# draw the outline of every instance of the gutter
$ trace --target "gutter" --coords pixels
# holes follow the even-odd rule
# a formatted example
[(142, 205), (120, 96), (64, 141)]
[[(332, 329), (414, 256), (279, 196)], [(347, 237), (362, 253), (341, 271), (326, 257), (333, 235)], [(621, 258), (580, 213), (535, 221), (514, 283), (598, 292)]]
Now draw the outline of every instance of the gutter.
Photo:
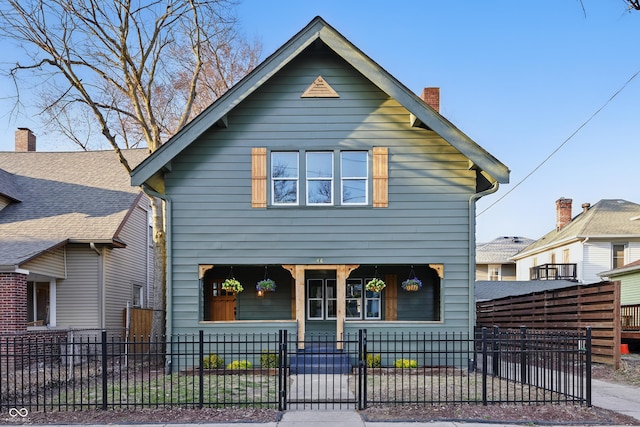
[[(166, 268), (165, 275), (165, 334), (169, 339), (172, 335), (172, 246), (172, 200), (168, 195), (159, 193), (154, 190), (146, 184), (142, 184), (141, 188), (147, 195), (158, 198), (164, 201), (165, 207), (164, 217), (165, 225), (165, 245), (166, 257), (165, 264)], [(171, 352), (167, 352), (166, 357), (166, 363), (165, 370), (167, 374), (171, 373), (172, 360), (171, 359)]]
[(468, 253), (469, 273), (468, 277), (469, 283), (469, 309), (470, 313), (469, 320), (469, 334), (472, 334), (476, 319), (475, 310), (475, 250), (476, 244), (475, 231), (476, 201), (487, 195), (497, 192), (499, 188), (499, 182), (495, 180), (489, 189), (473, 194), (469, 199), (469, 219), (469, 255)]

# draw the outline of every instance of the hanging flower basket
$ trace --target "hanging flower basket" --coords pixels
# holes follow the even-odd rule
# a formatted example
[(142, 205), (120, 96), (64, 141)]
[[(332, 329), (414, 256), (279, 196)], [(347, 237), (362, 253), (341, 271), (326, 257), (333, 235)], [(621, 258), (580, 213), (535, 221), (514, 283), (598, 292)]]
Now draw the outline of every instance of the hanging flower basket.
[(276, 283), (271, 279), (268, 278), (257, 282), (256, 286), (256, 290), (259, 291), (267, 291), (274, 292), (276, 288)]
[(227, 278), (222, 284), (222, 289), (229, 292), (239, 293), (243, 291), (244, 289), (240, 282), (234, 278)]
[(376, 292), (381, 292), (386, 286), (385, 282), (380, 279), (376, 278), (373, 278), (373, 279), (366, 283), (366, 289), (367, 291)]
[(402, 282), (401, 287), (406, 291), (417, 291), (422, 287), (422, 283), (421, 280), (416, 277), (413, 277)]

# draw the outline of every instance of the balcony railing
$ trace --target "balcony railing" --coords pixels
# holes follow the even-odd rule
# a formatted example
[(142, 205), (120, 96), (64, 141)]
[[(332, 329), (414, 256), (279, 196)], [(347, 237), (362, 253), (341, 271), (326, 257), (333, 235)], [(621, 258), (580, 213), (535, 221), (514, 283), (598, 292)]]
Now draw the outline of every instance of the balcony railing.
[(640, 304), (633, 305), (621, 305), (621, 329), (624, 331), (640, 331)]
[(544, 264), (530, 268), (530, 280), (562, 280), (577, 281), (577, 264)]

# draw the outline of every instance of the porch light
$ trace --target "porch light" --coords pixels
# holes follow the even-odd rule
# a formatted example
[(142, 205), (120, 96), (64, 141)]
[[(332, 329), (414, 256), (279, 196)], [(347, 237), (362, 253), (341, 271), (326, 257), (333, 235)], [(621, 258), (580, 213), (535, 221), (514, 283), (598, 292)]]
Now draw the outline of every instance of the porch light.
[(261, 289), (257, 291), (257, 296), (259, 297), (263, 297), (264, 295), (264, 290)]

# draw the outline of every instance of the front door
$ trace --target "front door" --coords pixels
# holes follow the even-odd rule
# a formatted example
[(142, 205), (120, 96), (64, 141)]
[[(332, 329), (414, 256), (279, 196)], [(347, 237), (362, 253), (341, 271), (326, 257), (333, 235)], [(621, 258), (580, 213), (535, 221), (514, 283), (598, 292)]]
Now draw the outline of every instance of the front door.
[(337, 306), (337, 287), (336, 272), (329, 270), (321, 270), (319, 271), (308, 271), (305, 280), (306, 305), (305, 309), (306, 315), (306, 330), (308, 334), (329, 334), (335, 336), (336, 330)]

